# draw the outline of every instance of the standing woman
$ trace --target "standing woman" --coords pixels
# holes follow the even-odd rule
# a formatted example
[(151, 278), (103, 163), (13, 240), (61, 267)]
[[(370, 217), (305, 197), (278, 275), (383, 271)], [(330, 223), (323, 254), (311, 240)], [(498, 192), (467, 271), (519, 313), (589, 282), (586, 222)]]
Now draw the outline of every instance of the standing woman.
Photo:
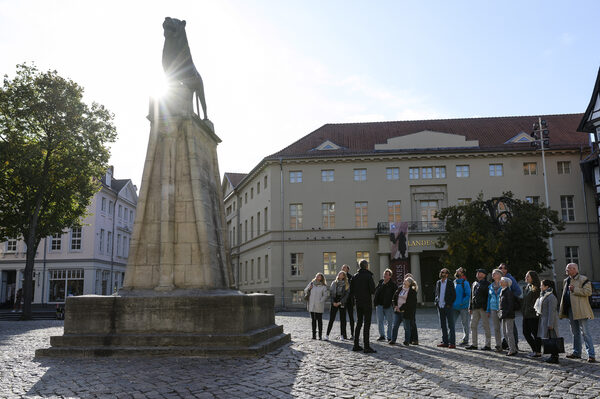
[(340, 316), (341, 336), (343, 339), (347, 339), (346, 328), (346, 315), (344, 305), (346, 302), (349, 295), (349, 285), (346, 273), (344, 271), (340, 271), (330, 287), (330, 297), (331, 301), (330, 314), (325, 340), (329, 340), (329, 335), (333, 326), (338, 310), (340, 311)]
[(408, 346), (413, 341), (412, 334), (412, 321), (414, 321), (416, 310), (417, 300), (417, 296), (416, 292), (417, 288), (417, 284), (415, 280), (411, 277), (407, 277), (404, 282), (404, 287), (408, 289), (408, 294), (405, 303), (401, 306), (400, 310), (403, 311), (403, 321), (405, 333), (405, 339), (403, 345)]
[(533, 351), (527, 356), (532, 357), (541, 357), (541, 341), (537, 337), (539, 321), (539, 317), (535, 311), (534, 306), (540, 294), (540, 280), (538, 275), (535, 271), (531, 270), (526, 273), (525, 279), (527, 283), (524, 292), (522, 308), (523, 318), (522, 327), (523, 335)]
[[(411, 341), (410, 344), (413, 345), (418, 345), (418, 332), (416, 322), (416, 304), (415, 307), (415, 317), (410, 321), (411, 323), (411, 333), (410, 337)], [(414, 276), (410, 273), (406, 273), (405, 275), (405, 279), (409, 277), (413, 279), (414, 281)], [(418, 286), (415, 279), (415, 284), (413, 288), (414, 288), (415, 292), (418, 292)]]
[(496, 346), (495, 347), (496, 352), (502, 352), (502, 336), (500, 326), (501, 322), (498, 313), (499, 309), (500, 293), (502, 289), (500, 285), (500, 280), (504, 274), (498, 269), (494, 269), (492, 273), (492, 283), (489, 285), (488, 292), (487, 313), (489, 313), (489, 318), (491, 319), (494, 330)]
[(502, 327), (504, 335), (508, 343), (508, 351), (507, 356), (515, 356), (518, 352), (513, 333), (515, 314), (514, 308), (515, 304), (515, 298), (511, 289), (512, 281), (509, 277), (502, 277), (500, 280), (500, 284), (502, 288), (500, 295), (499, 309), (498, 314), (502, 322)]
[[(554, 292), (554, 282), (551, 280), (541, 280), (541, 291), (540, 296), (534, 305), (536, 311), (540, 316), (538, 331), (537, 335), (540, 339), (545, 338), (558, 337), (558, 314), (557, 307), (558, 301)], [(545, 362), (559, 364), (559, 357), (558, 352), (552, 354)]]
[(311, 313), (312, 329), (312, 339), (316, 339), (317, 323), (318, 327), (319, 339), (322, 339), (322, 317), (324, 310), (324, 305), (328, 295), (328, 289), (326, 285), (326, 281), (324, 275), (321, 273), (317, 273), (314, 278), (307, 286), (304, 290), (305, 295), (310, 292), (307, 305), (307, 310)]

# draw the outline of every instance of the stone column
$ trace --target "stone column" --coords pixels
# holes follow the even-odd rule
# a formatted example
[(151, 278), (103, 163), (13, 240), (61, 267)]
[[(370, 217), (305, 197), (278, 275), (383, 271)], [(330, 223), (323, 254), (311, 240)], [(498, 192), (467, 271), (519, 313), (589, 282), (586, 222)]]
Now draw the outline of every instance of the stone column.
[(379, 254), (379, 274), (375, 273), (375, 271), (372, 272), (377, 275), (376, 281), (378, 281), (378, 279), (381, 279), (383, 275), (383, 271), (389, 267), (389, 254)]
[(423, 303), (422, 286), (421, 281), (420, 258), (420, 253), (410, 253), (410, 263), (411, 273), (418, 285), (419, 289), (417, 292), (417, 303)]

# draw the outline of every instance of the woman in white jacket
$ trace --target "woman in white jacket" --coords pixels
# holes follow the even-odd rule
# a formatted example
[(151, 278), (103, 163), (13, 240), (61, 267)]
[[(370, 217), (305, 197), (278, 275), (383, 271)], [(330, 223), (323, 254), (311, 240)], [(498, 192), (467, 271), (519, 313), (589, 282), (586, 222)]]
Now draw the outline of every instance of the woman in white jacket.
[(321, 273), (317, 273), (314, 278), (307, 286), (304, 290), (305, 295), (310, 294), (307, 303), (307, 310), (311, 313), (312, 329), (312, 339), (316, 339), (317, 323), (318, 325), (318, 332), (319, 340), (322, 340), (322, 332), (323, 326), (322, 321), (322, 317), (324, 310), (324, 305), (327, 298), (328, 298), (329, 292), (324, 275)]

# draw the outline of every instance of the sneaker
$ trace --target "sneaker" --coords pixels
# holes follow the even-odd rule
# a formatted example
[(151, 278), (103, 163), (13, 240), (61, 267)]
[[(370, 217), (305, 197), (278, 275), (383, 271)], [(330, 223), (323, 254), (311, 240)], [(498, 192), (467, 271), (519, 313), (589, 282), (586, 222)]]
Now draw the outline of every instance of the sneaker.
[(395, 341), (389, 341), (388, 344), (391, 345), (395, 345)]
[(352, 349), (352, 351), (356, 351), (355, 352), (359, 351), (363, 351), (363, 348), (360, 346), (354, 346)]
[(441, 343), (436, 346), (438, 347), (448, 347), (449, 345), (445, 343)]
[(366, 348), (365, 348), (363, 352), (366, 353), (376, 353), (377, 351), (369, 347), (368, 347)]
[(505, 355), (510, 356), (514, 356), (519, 352), (514, 351), (516, 352), (509, 352)]
[(468, 342), (464, 341), (461, 342), (457, 345), (460, 346), (467, 346), (468, 344)]
[(385, 341), (386, 339), (386, 337), (385, 336), (381, 336), (376, 340), (379, 341)]
[(453, 344), (447, 346), (449, 347), (447, 348), (452, 349), (456, 349), (456, 345), (451, 345)]
[(535, 352), (531, 352), (525, 355), (530, 358), (531, 358), (535, 357), (536, 353)]
[(595, 363), (596, 361), (595, 357), (589, 357), (587, 361), (589, 363)]
[(409, 343), (412, 345), (419, 345), (418, 341), (413, 341)]
[(581, 355), (578, 355), (573, 353), (565, 356), (567, 357), (565, 358), (572, 359), (581, 359)]
[(467, 350), (477, 350), (478, 348), (479, 347), (472, 345), (470, 345), (464, 348)]
[(405, 342), (407, 341), (403, 342), (404, 347), (405, 346), (409, 346), (410, 345), (409, 342)]
[(329, 335), (326, 335), (324, 340), (327, 341), (329, 341)]
[(485, 351), (490, 351), (492, 350), (491, 347), (486, 345), (487, 346), (485, 346), (480, 350)]

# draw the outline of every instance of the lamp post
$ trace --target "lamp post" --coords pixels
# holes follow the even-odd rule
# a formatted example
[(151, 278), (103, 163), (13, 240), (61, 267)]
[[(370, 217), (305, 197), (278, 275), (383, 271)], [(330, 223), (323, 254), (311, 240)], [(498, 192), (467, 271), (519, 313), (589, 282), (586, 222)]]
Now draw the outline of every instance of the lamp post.
[[(549, 209), (550, 205), (549, 200), (545, 156), (545, 149), (549, 147), (550, 144), (549, 139), (548, 123), (540, 117), (538, 117), (538, 121), (533, 124), (533, 130), (530, 136), (534, 138), (531, 144), (534, 147), (540, 147), (542, 155), (542, 160), (545, 195), (545, 204)], [(550, 233), (549, 241), (551, 256), (551, 262), (554, 285), (557, 287), (557, 280), (555, 266), (555, 261), (553, 241), (553, 234)]]

